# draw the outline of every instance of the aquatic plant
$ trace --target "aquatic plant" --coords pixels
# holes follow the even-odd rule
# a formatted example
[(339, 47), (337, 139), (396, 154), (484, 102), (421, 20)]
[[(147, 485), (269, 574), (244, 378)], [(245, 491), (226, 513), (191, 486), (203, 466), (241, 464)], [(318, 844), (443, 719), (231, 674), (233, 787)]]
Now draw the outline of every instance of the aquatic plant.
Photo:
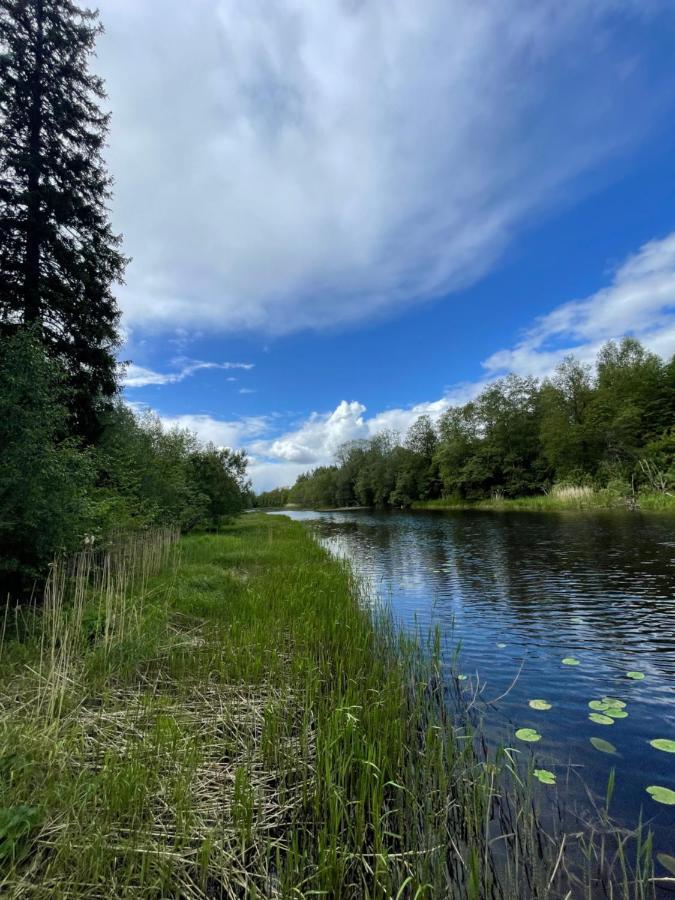
[(645, 791), (657, 802), (666, 805), (675, 805), (675, 791), (666, 787), (658, 786), (648, 786)]
[(612, 743), (597, 737), (591, 737), (589, 740), (595, 749), (601, 752), (609, 754), (617, 754), (617, 749)]
[(579, 660), (573, 657), (566, 657), (562, 659), (562, 663), (567, 666), (576, 666), (580, 664)]
[(554, 773), (544, 769), (535, 769), (533, 772), (534, 777), (538, 779), (542, 784), (552, 785), (556, 784), (556, 777)]
[(535, 729), (529, 728), (520, 728), (515, 733), (516, 738), (522, 741), (529, 742), (537, 742), (541, 739), (541, 735)]
[(665, 752), (671, 753), (675, 753), (675, 740), (667, 739), (654, 739), (649, 742), (651, 746), (658, 750)]
[(553, 707), (549, 702), (543, 699), (531, 699), (528, 704), (531, 708), (540, 711), (544, 711), (549, 710)]
[(614, 725), (614, 719), (602, 713), (595, 712), (588, 715), (589, 720), (597, 724), (606, 725)]

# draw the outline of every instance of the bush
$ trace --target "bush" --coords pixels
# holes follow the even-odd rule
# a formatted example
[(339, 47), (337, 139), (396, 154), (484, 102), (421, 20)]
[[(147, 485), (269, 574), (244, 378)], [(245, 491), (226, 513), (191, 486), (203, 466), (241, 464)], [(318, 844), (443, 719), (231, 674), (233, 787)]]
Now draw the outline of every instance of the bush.
[(28, 588), (43, 575), (55, 554), (74, 550), (79, 546), (90, 521), (90, 509), (87, 493), (93, 481), (94, 469), (92, 457), (68, 437), (69, 419), (65, 376), (57, 364), (47, 358), (34, 334), (28, 330), (0, 339), (0, 446), (2, 457), (0, 472), (0, 589), (3, 594)]

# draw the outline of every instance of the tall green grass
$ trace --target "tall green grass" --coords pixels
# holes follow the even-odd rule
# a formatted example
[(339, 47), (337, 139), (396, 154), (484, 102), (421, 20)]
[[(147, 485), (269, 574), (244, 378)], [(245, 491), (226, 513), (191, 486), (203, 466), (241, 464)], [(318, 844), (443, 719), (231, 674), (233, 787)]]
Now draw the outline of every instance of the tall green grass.
[(473, 713), (452, 702), (438, 672), (439, 640), (419, 641), (401, 635), (386, 614), (374, 607), (346, 566), (327, 556), (298, 522), (256, 514), (244, 517), (221, 534), (182, 538), (166, 533), (149, 534), (99, 555), (90, 553), (53, 572), (44, 605), (29, 610), (7, 607), (4, 623), (0, 687), (0, 891), (9, 897), (286, 898), (470, 898), (587, 897), (608, 890), (613, 898), (651, 897), (649, 840), (609, 853), (606, 834), (564, 835), (552, 804), (543, 827), (528, 769), (509, 748), (488, 749)]
[(498, 511), (537, 511), (541, 512), (571, 510), (631, 509), (652, 511), (675, 512), (675, 496), (667, 493), (641, 492), (634, 497), (625, 495), (609, 489), (592, 489), (576, 488), (542, 495), (514, 498), (495, 497), (491, 499), (470, 502), (451, 497), (425, 501), (417, 501), (412, 504), (412, 509), (478, 509)]

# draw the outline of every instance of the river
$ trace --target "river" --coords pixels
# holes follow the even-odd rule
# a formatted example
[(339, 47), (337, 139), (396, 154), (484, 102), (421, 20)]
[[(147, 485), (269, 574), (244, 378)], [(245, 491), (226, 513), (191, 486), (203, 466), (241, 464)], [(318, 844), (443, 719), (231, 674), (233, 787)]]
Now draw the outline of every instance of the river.
[[(615, 821), (634, 828), (641, 813), (654, 830), (656, 851), (675, 856), (675, 807), (656, 802), (646, 788), (656, 786), (675, 791), (675, 753), (654, 748), (649, 742), (656, 739), (675, 741), (675, 517), (668, 515), (615, 512), (556, 513), (463, 511), (394, 512), (347, 511), (330, 512), (288, 511), (292, 519), (312, 520), (319, 540), (334, 553), (347, 558), (372, 591), (389, 604), (396, 619), (406, 629), (440, 627), (447, 678), (462, 676), (457, 685), (469, 695), (479, 686), (487, 738), (535, 755), (537, 764), (557, 773), (559, 790), (582, 810), (587, 790), (604, 799), (610, 768), (616, 769), (616, 785), (610, 809)], [(601, 721), (591, 721), (589, 702), (605, 697), (622, 701), (624, 717), (614, 718), (599, 710)], [(534, 728), (542, 739), (528, 745), (514, 737), (519, 728)], [(528, 702), (539, 698), (551, 708), (535, 711)], [(598, 749), (598, 739), (612, 745), (614, 752)]]

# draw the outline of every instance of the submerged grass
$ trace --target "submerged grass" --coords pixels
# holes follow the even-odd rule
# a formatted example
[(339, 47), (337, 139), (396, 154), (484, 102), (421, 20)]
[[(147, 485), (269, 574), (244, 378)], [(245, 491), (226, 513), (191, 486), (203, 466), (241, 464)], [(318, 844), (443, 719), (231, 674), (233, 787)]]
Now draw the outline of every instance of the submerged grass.
[(649, 838), (615, 847), (608, 822), (600, 823), (599, 838), (588, 830), (565, 836), (553, 814), (544, 829), (536, 811), (539, 787), (508, 747), (489, 751), (470, 712), (451, 705), (438, 673), (438, 644), (423, 645), (399, 634), (388, 617), (372, 607), (345, 565), (327, 556), (298, 522), (256, 514), (244, 517), (220, 534), (182, 538), (167, 532), (146, 535), (100, 555), (85, 553), (68, 568), (54, 568), (43, 606), (30, 611), (8, 608), (4, 619), (0, 689), (0, 889), (7, 897), (288, 898), (409, 898), (652, 897)]

